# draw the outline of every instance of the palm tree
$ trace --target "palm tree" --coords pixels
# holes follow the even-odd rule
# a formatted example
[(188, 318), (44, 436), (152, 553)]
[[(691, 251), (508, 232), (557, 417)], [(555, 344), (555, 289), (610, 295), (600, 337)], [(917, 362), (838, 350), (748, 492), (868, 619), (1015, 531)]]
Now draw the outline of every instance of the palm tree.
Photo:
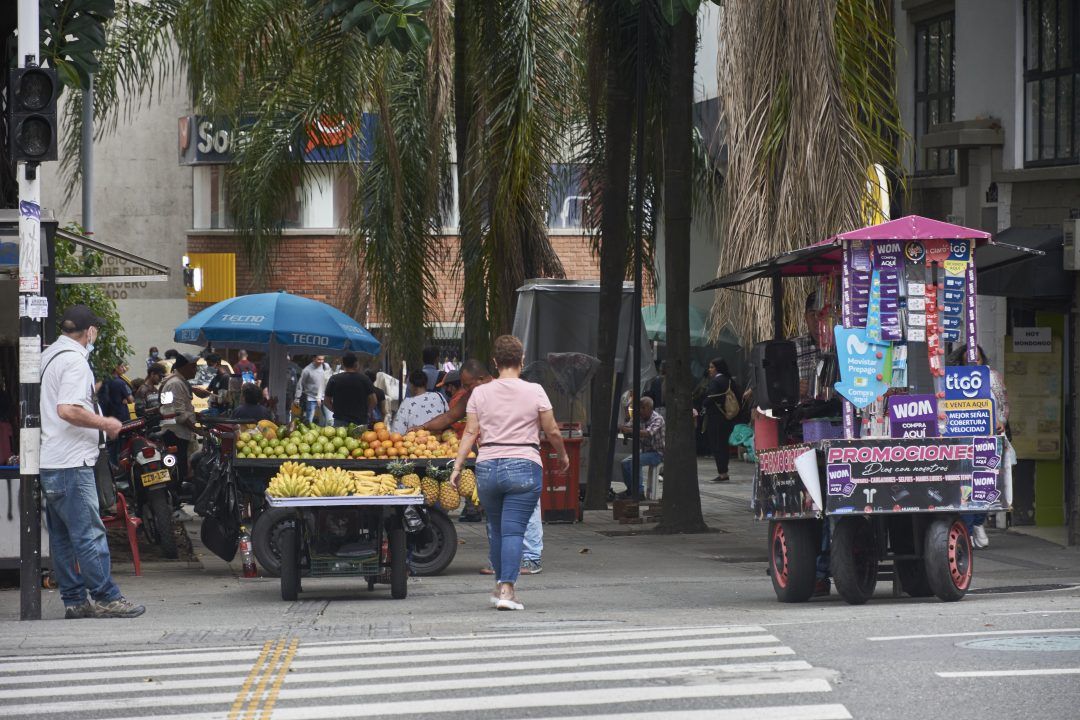
[[(899, 169), (899, 147), (903, 132), (896, 105), (893, 68), (894, 44), (889, 3), (884, 0), (787, 0), (764, 3), (753, 0), (729, 0), (725, 5), (720, 40), (720, 79), (721, 103), (729, 153), (721, 231), (724, 243), (718, 269), (720, 275), (742, 265), (809, 244), (862, 224), (868, 166), (875, 163)], [(715, 334), (727, 323), (748, 343), (771, 335), (770, 303), (757, 295), (719, 292), (712, 311)], [(787, 330), (794, 334), (801, 316), (803, 288), (788, 282), (785, 301)], [(752, 292), (768, 295), (769, 287), (750, 288)]]

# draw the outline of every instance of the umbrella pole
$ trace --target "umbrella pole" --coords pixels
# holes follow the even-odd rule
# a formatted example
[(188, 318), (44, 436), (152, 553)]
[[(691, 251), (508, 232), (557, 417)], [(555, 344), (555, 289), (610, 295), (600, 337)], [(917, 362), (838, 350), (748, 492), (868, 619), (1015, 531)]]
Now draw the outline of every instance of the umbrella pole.
[(273, 409), (275, 416), (279, 423), (286, 425), (289, 419), (288, 412), (292, 398), (286, 397), (288, 383), (286, 353), (285, 348), (277, 343), (276, 339), (272, 337), (268, 347), (269, 389), (271, 397), (276, 399)]

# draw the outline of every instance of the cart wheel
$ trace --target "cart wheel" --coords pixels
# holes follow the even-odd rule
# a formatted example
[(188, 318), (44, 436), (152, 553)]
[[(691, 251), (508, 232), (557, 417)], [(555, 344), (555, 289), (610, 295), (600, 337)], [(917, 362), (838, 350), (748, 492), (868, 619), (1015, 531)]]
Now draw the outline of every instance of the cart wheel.
[(389, 540), (391, 587), (391, 594), (394, 599), (404, 599), (407, 595), (407, 561), (406, 534), (399, 518), (395, 518), (392, 523), (392, 527), (390, 531)]
[(842, 519), (837, 523), (833, 536), (830, 556), (832, 573), (838, 594), (847, 602), (854, 605), (864, 604), (873, 594), (877, 582), (878, 562), (875, 536), (870, 522), (866, 518), (848, 517)]
[(366, 576), (367, 588), (369, 592), (374, 590), (376, 586), (377, 580), (377, 576)]
[(256, 519), (252, 528), (251, 537), (252, 549), (259, 564), (267, 576), (276, 577), (280, 576), (281, 558), (281, 536), (282, 529), (296, 523), (296, 513), (288, 508), (270, 508), (259, 515)]
[(963, 598), (970, 586), (973, 573), (973, 556), (971, 542), (966, 525), (961, 518), (953, 515), (934, 519), (926, 531), (924, 552), (926, 576), (930, 589), (940, 600), (948, 602), (957, 601)]
[(910, 596), (915, 598), (928, 597), (934, 594), (927, 579), (925, 561), (922, 559), (894, 560), (894, 569), (898, 577), (902, 590)]
[(458, 546), (458, 536), (454, 524), (443, 510), (432, 508), (427, 509), (427, 527), (408, 538), (412, 546), (411, 567), (416, 576), (430, 576), (437, 575), (445, 570), (454, 559)]
[(279, 536), (281, 544), (281, 558), (280, 579), (282, 599), (286, 601), (296, 601), (300, 591), (300, 542), (298, 525), (294, 522), (292, 526), (283, 528)]
[(770, 522), (770, 576), (778, 600), (787, 603), (805, 602), (813, 595), (816, 570), (816, 558), (819, 551), (820, 541), (818, 522), (813, 520), (785, 520)]

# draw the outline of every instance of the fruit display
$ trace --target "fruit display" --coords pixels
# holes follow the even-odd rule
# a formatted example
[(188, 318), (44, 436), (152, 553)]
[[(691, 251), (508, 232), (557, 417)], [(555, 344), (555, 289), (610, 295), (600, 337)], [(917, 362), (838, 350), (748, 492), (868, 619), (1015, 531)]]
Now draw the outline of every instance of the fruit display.
[(460, 442), (454, 432), (446, 431), (440, 435), (423, 430), (401, 434), (390, 432), (383, 422), (376, 423), (369, 429), (364, 426), (333, 428), (301, 423), (287, 426), (278, 426), (264, 419), (253, 429), (240, 433), (237, 442), (237, 458), (250, 458), (327, 459), (334, 460), (365, 459), (396, 460), (400, 458), (421, 459), (441, 458), (450, 459), (456, 456)]
[(285, 462), (267, 486), (267, 493), (273, 497), (331, 497), (354, 496), (414, 496), (419, 494), (417, 490), (400, 486), (394, 475), (387, 473), (378, 474), (369, 470), (355, 471), (335, 467), (315, 468), (302, 463)]

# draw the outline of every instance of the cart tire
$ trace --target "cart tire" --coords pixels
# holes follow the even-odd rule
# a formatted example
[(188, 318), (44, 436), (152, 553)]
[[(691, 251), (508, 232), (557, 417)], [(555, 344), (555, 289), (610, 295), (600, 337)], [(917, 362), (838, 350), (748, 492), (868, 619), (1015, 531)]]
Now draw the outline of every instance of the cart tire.
[(910, 596), (916, 598), (928, 597), (934, 594), (927, 579), (925, 563), (923, 559), (894, 560), (894, 569), (899, 581), (902, 590)]
[(293, 526), (283, 528), (279, 536), (281, 543), (281, 559), (280, 574), (281, 596), (284, 601), (297, 601), (300, 589), (300, 577), (299, 558), (300, 542), (298, 526), (294, 521)]
[(151, 521), (155, 527), (156, 540), (164, 557), (168, 559), (177, 559), (179, 556), (173, 529), (172, 509), (169, 492), (162, 490), (157, 490), (149, 493), (148, 504), (151, 515)]
[(458, 537), (455, 525), (443, 511), (429, 507), (426, 512), (428, 518), (427, 527), (410, 537), (411, 552), (410, 565), (414, 574), (418, 576), (433, 576), (442, 573), (454, 559), (458, 546)]
[(391, 589), (391, 596), (395, 599), (404, 599), (407, 595), (407, 581), (408, 577), (407, 564), (406, 534), (399, 517), (392, 520), (389, 538)]
[(296, 513), (286, 508), (269, 508), (257, 517), (252, 528), (251, 537), (253, 551), (259, 564), (263, 569), (266, 575), (272, 577), (279, 577), (281, 570), (281, 534), (283, 529), (296, 523)]
[(770, 522), (769, 541), (770, 574), (777, 599), (781, 602), (790, 603), (806, 602), (814, 592), (816, 570), (816, 560), (820, 545), (819, 523), (814, 520), (775, 520)]
[(934, 595), (944, 602), (953, 602), (962, 599), (970, 587), (973, 571), (973, 555), (971, 542), (966, 525), (961, 518), (954, 515), (934, 519), (926, 530), (924, 555), (927, 581)]
[(833, 533), (830, 555), (831, 570), (838, 594), (848, 603), (854, 605), (864, 604), (873, 594), (877, 582), (878, 566), (877, 550), (873, 528), (867, 518), (847, 517), (839, 520)]

